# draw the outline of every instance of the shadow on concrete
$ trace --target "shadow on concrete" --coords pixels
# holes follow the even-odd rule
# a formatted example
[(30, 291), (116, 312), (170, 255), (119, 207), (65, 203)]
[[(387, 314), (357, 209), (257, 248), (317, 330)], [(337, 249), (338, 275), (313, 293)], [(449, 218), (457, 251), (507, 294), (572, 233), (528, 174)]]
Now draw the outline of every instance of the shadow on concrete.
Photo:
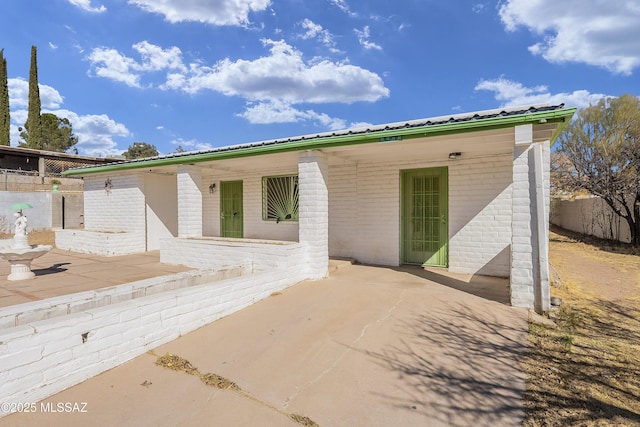
[(408, 273), (437, 283), (448, 287), (457, 290), (506, 305), (510, 305), (510, 298), (509, 279), (505, 278), (477, 275), (457, 275), (450, 273), (444, 269), (428, 269), (418, 266), (407, 265), (394, 268), (392, 270)]
[(66, 268), (62, 268), (62, 266), (68, 265), (72, 264), (68, 262), (64, 263), (57, 263), (47, 268), (35, 269), (31, 270), (37, 275), (35, 276), (42, 276), (52, 274), (60, 273), (69, 270)]
[[(514, 322), (521, 327), (504, 325), (504, 313), (497, 316), (488, 311), (478, 313), (469, 305), (452, 301), (437, 311), (414, 313), (397, 321), (395, 326), (400, 339), (396, 344), (383, 347), (379, 352), (366, 352), (378, 365), (394, 372), (403, 380), (405, 398), (401, 399), (381, 391), (375, 392), (399, 409), (424, 411), (435, 415), (439, 424), (454, 426), (483, 425), (520, 425), (524, 417), (522, 399), (525, 389), (525, 378), (518, 361), (527, 353), (526, 335), (527, 331), (525, 322)], [(435, 396), (426, 402), (424, 396)]]

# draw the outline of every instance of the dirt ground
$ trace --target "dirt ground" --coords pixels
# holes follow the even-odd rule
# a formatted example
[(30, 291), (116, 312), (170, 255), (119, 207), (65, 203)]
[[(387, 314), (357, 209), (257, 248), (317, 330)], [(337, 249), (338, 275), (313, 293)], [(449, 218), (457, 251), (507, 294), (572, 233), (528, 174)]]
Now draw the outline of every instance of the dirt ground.
[[(55, 232), (48, 230), (44, 231), (32, 231), (28, 233), (29, 243), (32, 244), (50, 245), (55, 247)], [(4, 239), (13, 238), (13, 234), (0, 233), (0, 239)]]
[(534, 319), (530, 322), (529, 351), (524, 363), (527, 374), (527, 390), (525, 396), (526, 426), (578, 426), (640, 425), (640, 251), (625, 245), (616, 245), (598, 239), (588, 238), (559, 229), (552, 229), (550, 240), (550, 258), (552, 273), (552, 296), (563, 298), (561, 306), (550, 313), (549, 320)]

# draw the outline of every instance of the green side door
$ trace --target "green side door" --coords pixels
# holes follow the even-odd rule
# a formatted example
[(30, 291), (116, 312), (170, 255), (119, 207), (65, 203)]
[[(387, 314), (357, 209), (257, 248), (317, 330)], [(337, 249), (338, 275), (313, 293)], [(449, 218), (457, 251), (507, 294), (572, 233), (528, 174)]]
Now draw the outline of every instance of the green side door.
[(402, 171), (402, 183), (401, 252), (402, 263), (429, 266), (448, 267), (448, 171), (447, 167), (434, 168)]
[(220, 227), (221, 233), (221, 237), (243, 238), (243, 181), (224, 181), (220, 183), (220, 197), (221, 219)]

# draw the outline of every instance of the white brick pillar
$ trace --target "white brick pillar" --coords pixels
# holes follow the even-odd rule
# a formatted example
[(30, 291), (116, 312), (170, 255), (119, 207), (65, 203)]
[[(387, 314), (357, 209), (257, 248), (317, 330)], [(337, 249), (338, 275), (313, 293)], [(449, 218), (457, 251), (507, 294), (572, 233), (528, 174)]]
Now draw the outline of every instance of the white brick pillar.
[(519, 138), (516, 130), (516, 142), (514, 149), (512, 195), (512, 230), (510, 275), (511, 287), (511, 305), (518, 307), (534, 308), (539, 312), (547, 311), (549, 306), (548, 239), (549, 185), (549, 143), (541, 144), (533, 144), (532, 138)]
[(298, 166), (299, 178), (299, 241), (305, 245), (305, 268), (311, 279), (319, 279), (327, 276), (328, 272), (328, 162), (325, 154), (319, 151), (307, 151), (300, 153)]
[(202, 237), (202, 183), (200, 170), (192, 166), (179, 166), (177, 173), (178, 213), (178, 238)]

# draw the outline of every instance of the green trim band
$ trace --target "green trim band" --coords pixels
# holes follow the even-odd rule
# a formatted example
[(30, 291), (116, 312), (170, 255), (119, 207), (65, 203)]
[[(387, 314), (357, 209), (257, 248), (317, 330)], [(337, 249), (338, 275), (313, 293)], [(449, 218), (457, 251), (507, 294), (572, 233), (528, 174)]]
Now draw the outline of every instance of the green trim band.
[[(306, 150), (314, 150), (341, 146), (374, 143), (379, 143), (383, 140), (401, 140), (426, 137), (439, 136), (483, 130), (491, 130), (510, 127), (523, 124), (544, 122), (549, 123), (567, 123), (578, 108), (571, 108), (521, 114), (510, 116), (489, 118), (415, 127), (403, 129), (384, 130), (367, 133), (312, 137), (284, 142), (276, 142), (269, 144), (235, 148), (231, 147), (227, 149), (205, 153), (112, 164), (79, 169), (72, 169), (62, 173), (67, 176), (79, 176), (100, 173), (166, 166), (197, 163), (211, 161)], [(564, 125), (560, 125), (553, 136), (552, 142), (556, 139)]]

